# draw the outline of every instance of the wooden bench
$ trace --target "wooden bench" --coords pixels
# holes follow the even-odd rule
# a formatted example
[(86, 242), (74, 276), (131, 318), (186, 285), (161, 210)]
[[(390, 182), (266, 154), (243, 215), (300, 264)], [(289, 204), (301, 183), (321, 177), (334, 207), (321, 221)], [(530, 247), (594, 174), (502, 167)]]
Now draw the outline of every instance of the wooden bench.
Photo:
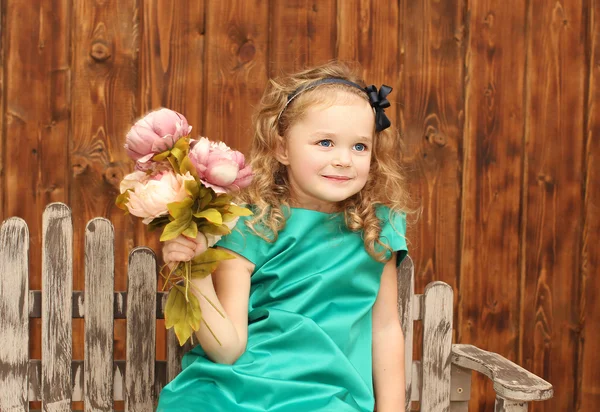
[[(180, 371), (181, 356), (187, 348), (180, 348), (169, 330), (166, 362), (155, 361), (155, 338), (156, 318), (163, 318), (164, 292), (157, 292), (157, 264), (153, 250), (142, 247), (133, 249), (129, 257), (127, 292), (114, 292), (114, 234), (112, 224), (105, 218), (95, 218), (87, 223), (85, 237), (85, 292), (72, 290), (72, 252), (73, 232), (70, 208), (61, 203), (49, 204), (43, 215), (42, 246), (42, 291), (28, 290), (28, 258), (29, 238), (27, 224), (21, 218), (8, 218), (0, 228), (0, 389), (0, 411), (27, 411), (29, 401), (41, 401), (43, 411), (70, 411), (72, 401), (84, 401), (86, 411), (112, 411), (114, 400), (124, 400), (125, 410), (145, 412), (153, 410), (161, 388)], [(407, 399), (420, 402), (421, 411), (467, 411), (472, 369), (485, 374), (492, 380), (497, 394), (495, 411), (527, 411), (527, 402), (551, 398), (553, 391), (550, 384), (497, 354), (484, 351), (473, 346), (452, 344), (453, 292), (450, 286), (442, 282), (433, 282), (427, 286), (423, 295), (414, 294), (414, 272), (412, 262), (408, 257), (399, 268), (399, 309), (406, 338)], [(116, 318), (127, 318), (127, 361), (113, 361), (113, 325)], [(42, 317), (42, 361), (29, 359), (29, 319)], [(85, 318), (84, 361), (72, 360), (72, 318)], [(413, 321), (421, 321), (423, 325), (423, 355), (420, 361), (412, 361)]]

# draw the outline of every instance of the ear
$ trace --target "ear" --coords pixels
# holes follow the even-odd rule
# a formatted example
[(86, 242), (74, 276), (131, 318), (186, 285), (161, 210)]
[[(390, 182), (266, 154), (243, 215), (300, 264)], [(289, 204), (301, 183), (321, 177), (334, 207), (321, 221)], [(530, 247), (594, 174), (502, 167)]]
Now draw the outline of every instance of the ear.
[(277, 146), (275, 153), (275, 156), (278, 161), (284, 165), (289, 165), (288, 150), (287, 145), (283, 137), (279, 136), (277, 138), (278, 141)]

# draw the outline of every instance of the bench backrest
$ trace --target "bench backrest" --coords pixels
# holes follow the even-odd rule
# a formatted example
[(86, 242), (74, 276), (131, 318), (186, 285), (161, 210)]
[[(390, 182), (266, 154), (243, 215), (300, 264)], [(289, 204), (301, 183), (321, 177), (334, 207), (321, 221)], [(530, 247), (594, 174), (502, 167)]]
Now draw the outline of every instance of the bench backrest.
[[(155, 339), (156, 319), (161, 319), (166, 298), (165, 293), (157, 291), (157, 264), (153, 250), (143, 247), (134, 249), (129, 255), (127, 292), (114, 292), (114, 233), (112, 223), (104, 218), (95, 218), (87, 223), (85, 235), (85, 292), (72, 290), (73, 263), (73, 229), (70, 209), (62, 203), (52, 203), (44, 210), (42, 226), (42, 291), (31, 291), (28, 285), (28, 258), (29, 238), (27, 224), (20, 218), (8, 218), (0, 228), (0, 387), (0, 411), (25, 410), (29, 401), (41, 401), (45, 410), (69, 410), (72, 401), (84, 401), (86, 410), (112, 411), (114, 400), (123, 400), (127, 411), (152, 411), (161, 388), (179, 373), (181, 358), (190, 345), (180, 348), (171, 330), (167, 335), (167, 362), (155, 360)], [(407, 257), (399, 267), (399, 306), (406, 343), (407, 401), (421, 401), (421, 410), (436, 410), (438, 405), (448, 405), (451, 398), (450, 381), (453, 295), (450, 287), (440, 281), (427, 286), (423, 295), (414, 295), (414, 273), (412, 261)], [(127, 318), (126, 361), (113, 361), (113, 319)], [(29, 318), (42, 318), (42, 360), (29, 360)], [(72, 318), (85, 318), (84, 361), (73, 361), (72, 356)], [(423, 347), (421, 360), (412, 362), (414, 320), (422, 321)], [(461, 400), (466, 394), (452, 394), (452, 400)]]

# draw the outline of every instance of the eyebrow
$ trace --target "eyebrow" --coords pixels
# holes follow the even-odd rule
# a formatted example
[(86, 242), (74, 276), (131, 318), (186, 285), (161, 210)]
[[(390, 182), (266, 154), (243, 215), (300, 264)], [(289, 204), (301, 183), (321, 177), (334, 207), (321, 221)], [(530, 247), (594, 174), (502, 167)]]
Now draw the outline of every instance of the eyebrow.
[[(323, 138), (327, 138), (336, 137), (335, 133), (320, 131), (319, 131), (312, 134), (313, 137)], [(365, 136), (359, 135), (354, 137), (356, 137), (356, 138), (367, 141), (372, 141), (372, 137), (370, 136)]]

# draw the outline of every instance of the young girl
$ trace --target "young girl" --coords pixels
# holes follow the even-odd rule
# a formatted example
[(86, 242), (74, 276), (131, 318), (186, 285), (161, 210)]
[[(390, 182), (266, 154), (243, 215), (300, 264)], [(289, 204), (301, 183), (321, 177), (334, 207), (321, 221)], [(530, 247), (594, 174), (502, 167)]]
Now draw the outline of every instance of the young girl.
[[(397, 310), (396, 266), (407, 253), (404, 235), (406, 194), (399, 164), (398, 133), (392, 130), (383, 109), (390, 105), (384, 97), (392, 90), (386, 86), (365, 88), (363, 82), (346, 66), (335, 62), (271, 82), (263, 96), (255, 122), (255, 133), (251, 149), (251, 163), (255, 176), (252, 185), (239, 197), (255, 214), (239, 220), (233, 232), (215, 245), (232, 253), (236, 259), (222, 261), (213, 275), (193, 282), (224, 314), (225, 318), (198, 294), (205, 321), (221, 342), (217, 342), (204, 323), (196, 334), (200, 344), (183, 357), (183, 371), (161, 391), (158, 411), (230, 411), (317, 412), (373, 411), (376, 399), (378, 412), (404, 410), (404, 342)], [(165, 262), (186, 261), (207, 249), (207, 239), (201, 234), (196, 240), (180, 237), (164, 244), (163, 255)]]

